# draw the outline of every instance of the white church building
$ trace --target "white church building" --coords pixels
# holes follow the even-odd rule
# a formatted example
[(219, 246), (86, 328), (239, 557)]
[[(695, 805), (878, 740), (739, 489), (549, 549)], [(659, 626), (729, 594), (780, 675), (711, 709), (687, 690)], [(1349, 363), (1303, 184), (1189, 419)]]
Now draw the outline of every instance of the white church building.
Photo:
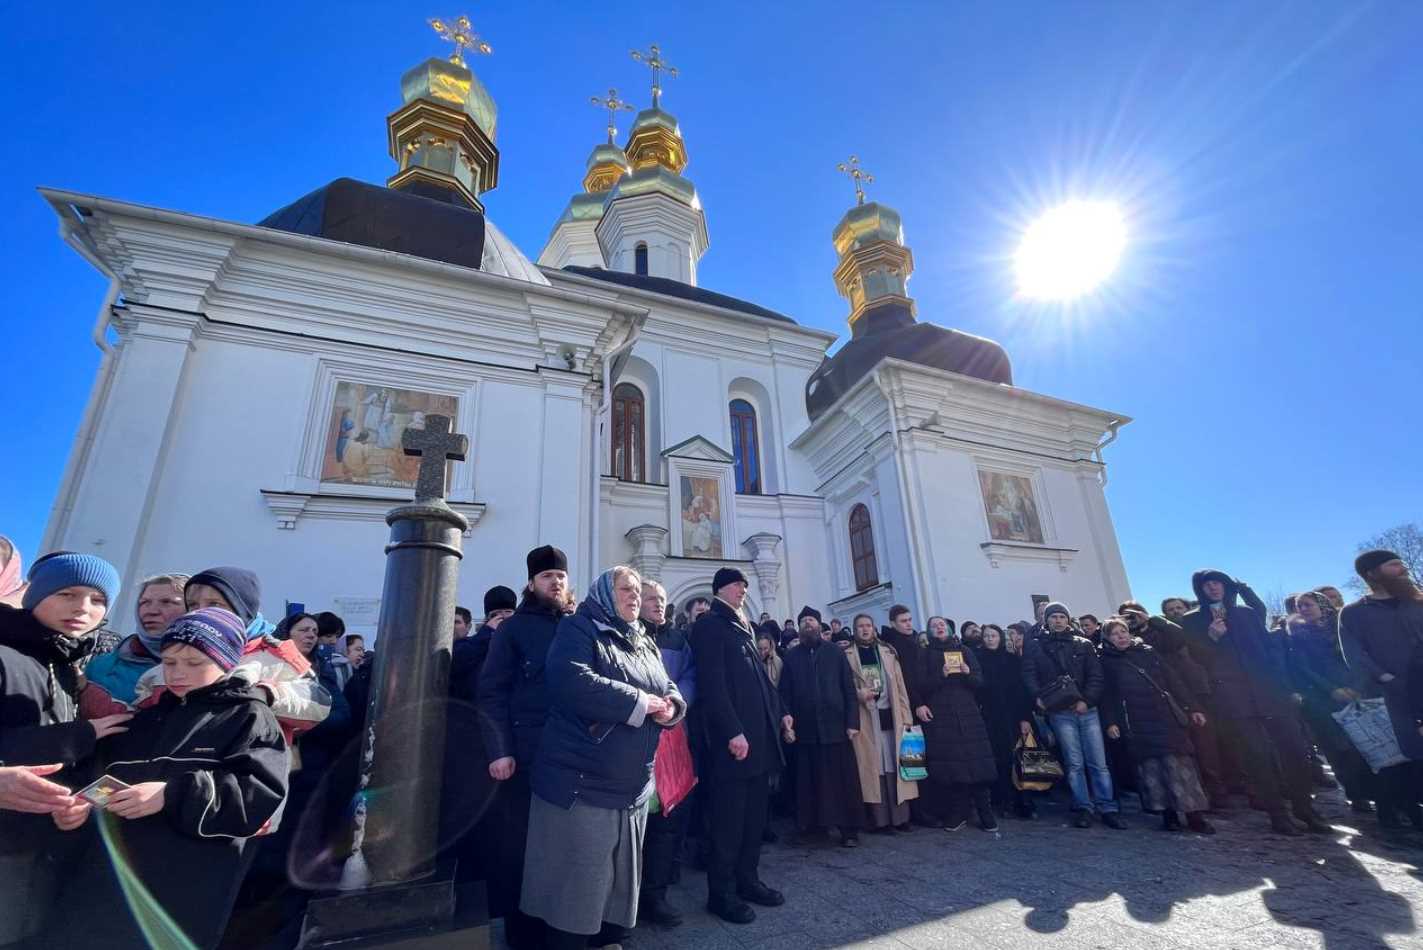
[(402, 77), (403, 102), (387, 121), (396, 172), (383, 187), (340, 178), (253, 226), (45, 188), (67, 243), (110, 281), (92, 336), (104, 354), (48, 524), (43, 548), (97, 552), (120, 567), (126, 586), (116, 617), (131, 617), (136, 581), (147, 574), (233, 563), (259, 571), (269, 618), (293, 603), (340, 612), (354, 631), (373, 632), (384, 570), (385, 512), (411, 498), (418, 460), (402, 455), (400, 434), (430, 413), (448, 414), (472, 444), (467, 462), (453, 464), (448, 502), (469, 519), (458, 599), (478, 613), (485, 588), (523, 585), (525, 551), (547, 542), (565, 549), (578, 590), (607, 566), (628, 562), (665, 585), (676, 604), (708, 590), (717, 567), (738, 564), (751, 579), (749, 610), (789, 618), (805, 603), (844, 620), (864, 610), (883, 622), (895, 602), (927, 615), (1007, 620), (1030, 616), (1035, 594), (1101, 613), (1130, 594), (1105, 494), (1102, 450), (1128, 418), (1017, 388), (999, 344), (918, 320), (906, 285), (914, 266), (897, 211), (862, 199), (834, 228), (835, 284), (848, 301), (849, 339), (829, 356), (837, 337), (765, 308), (699, 287), (697, 270), (710, 238), (677, 120), (657, 103), (638, 114), (624, 146), (600, 144), (535, 265), (487, 218), (481, 196), (497, 185), (496, 104), (465, 64), (433, 58)]

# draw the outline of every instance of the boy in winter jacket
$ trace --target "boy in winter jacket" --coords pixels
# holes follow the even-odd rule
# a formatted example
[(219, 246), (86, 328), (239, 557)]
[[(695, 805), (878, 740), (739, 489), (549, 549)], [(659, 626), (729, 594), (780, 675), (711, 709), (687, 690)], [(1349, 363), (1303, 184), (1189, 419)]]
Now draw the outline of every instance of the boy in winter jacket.
[[(291, 641), (278, 640), (271, 635), (275, 629), (260, 613), (261, 587), (254, 572), (234, 567), (216, 567), (193, 575), (184, 587), (184, 596), (188, 610), (216, 607), (233, 613), (242, 621), (247, 637), (235, 675), (246, 680), (267, 700), (278, 720), (289, 745), (299, 735), (323, 721), (331, 711), (332, 699), (327, 689), (320, 685), (310, 664)], [(164, 667), (160, 665), (142, 675), (137, 685), (135, 707), (142, 708), (159, 700), (165, 688)]]
[[(288, 756), (285, 740), (271, 708), (246, 679), (233, 674), (242, 659), (247, 640), (242, 622), (229, 611), (208, 607), (180, 616), (163, 634), (160, 651), (166, 686), (159, 699), (134, 716), (126, 733), (114, 736), (101, 745), (97, 764), (105, 776), (116, 780), (101, 796), (81, 801), (52, 817), (56, 827), (69, 832), (85, 824), (98, 804), (107, 846), (96, 837), (77, 875), (69, 883), (71, 899), (60, 903), (87, 909), (59, 926), (55, 945), (77, 948), (177, 945), (185, 941), (201, 949), (218, 945), (251, 854), (251, 841), (283, 803), (287, 789)], [(143, 886), (126, 890), (120, 879)]]

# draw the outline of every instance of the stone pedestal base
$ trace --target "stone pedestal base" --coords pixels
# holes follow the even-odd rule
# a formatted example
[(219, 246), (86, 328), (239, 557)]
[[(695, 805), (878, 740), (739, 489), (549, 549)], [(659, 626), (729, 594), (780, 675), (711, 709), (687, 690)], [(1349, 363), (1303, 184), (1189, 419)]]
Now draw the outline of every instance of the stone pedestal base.
[(457, 913), (456, 886), (452, 879), (447, 879), (366, 889), (311, 900), (303, 924), (299, 950), (456, 950), (489, 950), (490, 928), (483, 883), (460, 884)]

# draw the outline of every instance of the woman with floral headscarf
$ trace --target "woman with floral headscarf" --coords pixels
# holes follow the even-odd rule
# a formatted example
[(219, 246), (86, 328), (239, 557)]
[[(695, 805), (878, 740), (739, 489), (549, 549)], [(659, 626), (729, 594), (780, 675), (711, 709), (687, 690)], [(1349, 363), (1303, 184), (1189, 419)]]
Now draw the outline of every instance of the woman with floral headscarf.
[[(1354, 679), (1344, 660), (1339, 644), (1338, 613), (1330, 599), (1319, 591), (1296, 595), (1295, 612), (1287, 620), (1290, 676), (1301, 705), (1301, 710), (1317, 745), (1326, 758), (1356, 811), (1368, 812), (1368, 802), (1375, 798), (1377, 782), (1362, 757), (1331, 714), (1360, 696), (1350, 685)], [(1387, 823), (1397, 820), (1380, 809), (1380, 822)]]
[(547, 923), (545, 946), (551, 950), (611, 944), (636, 923), (647, 802), (653, 790), (652, 766), (661, 731), (682, 720), (687, 706), (664, 667), (655, 641), (644, 631), (638, 618), (642, 592), (641, 578), (634, 569), (621, 565), (601, 574), (576, 612), (560, 621), (544, 667), (550, 707), (532, 779), (532, 797), (520, 910)]

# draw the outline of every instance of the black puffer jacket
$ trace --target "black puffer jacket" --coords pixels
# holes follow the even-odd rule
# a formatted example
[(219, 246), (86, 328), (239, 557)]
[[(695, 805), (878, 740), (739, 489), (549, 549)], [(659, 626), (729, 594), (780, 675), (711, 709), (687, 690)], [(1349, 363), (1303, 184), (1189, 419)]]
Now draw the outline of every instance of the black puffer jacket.
[[(656, 643), (635, 622), (626, 633), (613, 625), (589, 599), (572, 615), (561, 620), (547, 660), (547, 680), (550, 702), (549, 715), (532, 778), (532, 790), (542, 799), (567, 810), (577, 801), (603, 809), (625, 809), (643, 804), (651, 796), (653, 760), (662, 730), (673, 726), (685, 716), (686, 705), (664, 667)], [(677, 709), (675, 717), (663, 725), (644, 715), (631, 725), (643, 693), (672, 700)]]
[[(93, 754), (96, 742), (93, 727), (77, 718), (80, 669), (94, 647), (93, 640), (63, 637), (40, 624), (29, 611), (0, 604), (0, 763), (7, 765), (36, 765), (60, 763), (67, 767), (47, 779), (76, 789), (89, 781), (89, 768), (79, 766)], [(0, 853), (17, 854), (45, 848), (56, 838), (57, 830), (49, 816), (0, 810)]]
[(1023, 660), (1023, 681), (1030, 694), (1035, 700), (1052, 682), (1065, 673), (1071, 676), (1088, 706), (1096, 707), (1101, 699), (1103, 688), (1103, 675), (1096, 651), (1091, 642), (1069, 630), (1062, 633), (1048, 633), (1031, 645), (1025, 644), (1025, 654)]
[[(276, 813), (286, 797), (289, 758), (280, 725), (264, 699), (241, 678), (228, 678), (179, 698), (171, 693), (136, 714), (127, 732), (108, 737), (100, 746), (97, 769), (131, 785), (149, 782), (165, 782), (164, 807), (159, 813), (139, 819), (104, 819), (114, 836), (114, 852), (124, 856), (123, 872), (134, 875), (196, 947), (213, 947), (219, 942), (247, 865), (243, 854), (259, 840), (253, 838)], [(145, 946), (104, 845), (97, 841), (71, 893), (87, 908), (57, 945), (75, 948)]]
[[(1266, 629), (1258, 597), (1220, 571), (1204, 570), (1193, 575), (1193, 587), (1203, 606), (1186, 614), (1181, 625), (1188, 633), (1187, 648), (1191, 656), (1204, 670), (1210, 684), (1214, 713), (1222, 719), (1239, 719), (1288, 716), (1291, 710), (1287, 695), (1288, 676), (1286, 669), (1284, 636)], [(1223, 603), (1228, 631), (1217, 641), (1208, 634), (1212, 613), (1202, 585), (1212, 579), (1221, 581), (1225, 587)], [(1248, 605), (1238, 603), (1243, 596)]]
[(515, 613), (503, 621), (492, 637), (488, 657), (480, 674), (479, 695), (480, 722), (490, 760), (512, 756), (521, 770), (531, 768), (536, 759), (548, 712), (548, 695), (545, 674), (546, 660), (559, 623), (567, 614), (527, 592)]
[[(914, 709), (927, 705), (933, 718), (923, 724), (929, 779), (938, 784), (973, 784), (994, 782), (997, 772), (996, 760), (986, 725), (976, 698), (976, 692), (983, 684), (980, 660), (956, 635), (942, 640), (930, 636), (928, 645), (917, 651), (918, 673), (911, 703)], [(960, 652), (970, 672), (944, 675), (944, 660), (947, 652)]]
[(800, 643), (786, 654), (778, 686), (785, 712), (793, 717), (797, 743), (809, 744), (835, 744), (849, 741), (847, 730), (860, 728), (860, 715), (853, 674), (844, 652), (838, 645), (818, 640), (813, 646)]
[(1166, 662), (1161, 653), (1137, 639), (1124, 651), (1104, 641), (1101, 656), (1105, 685), (1100, 722), (1104, 732), (1113, 724), (1120, 729), (1133, 757), (1138, 761), (1173, 754), (1192, 754), (1194, 750), (1187, 727), (1177, 723), (1166, 700), (1157, 688), (1166, 690), (1188, 714), (1199, 707), (1199, 698), (1171, 663)]

